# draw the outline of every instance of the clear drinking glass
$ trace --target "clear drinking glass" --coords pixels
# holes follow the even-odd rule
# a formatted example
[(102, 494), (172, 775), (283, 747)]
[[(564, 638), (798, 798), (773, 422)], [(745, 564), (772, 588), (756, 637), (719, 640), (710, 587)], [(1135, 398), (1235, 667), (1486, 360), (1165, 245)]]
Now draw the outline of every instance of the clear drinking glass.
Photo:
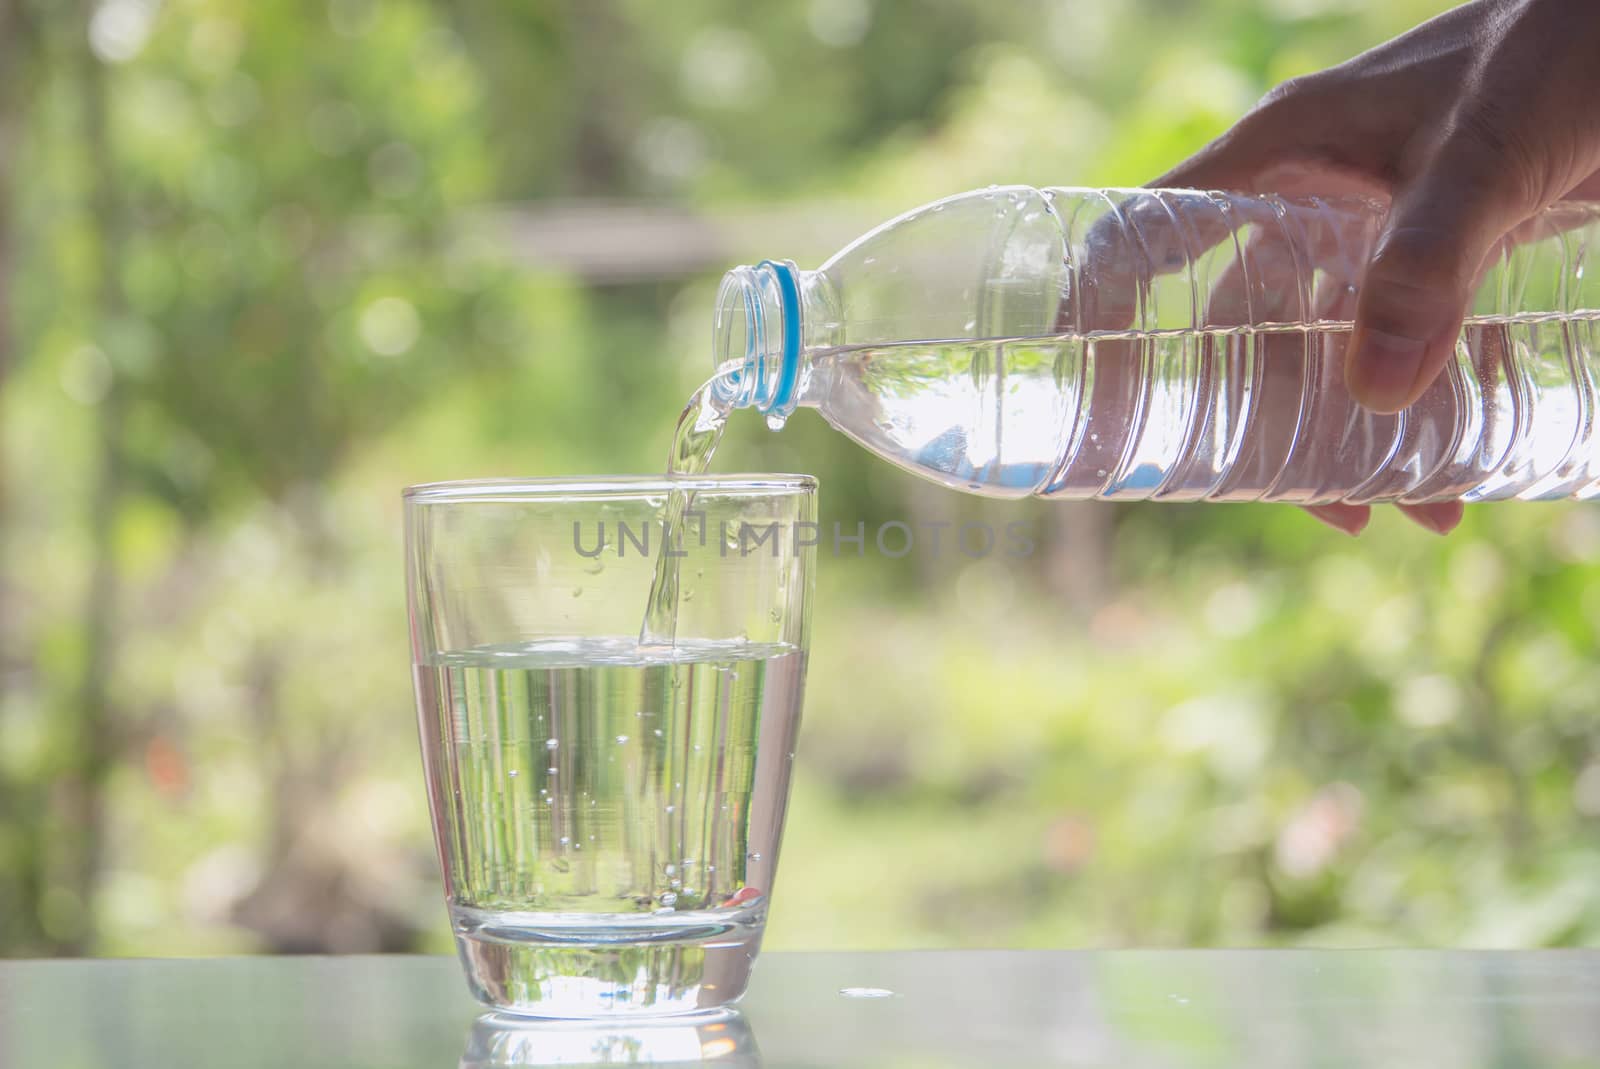
[[(413, 487), (405, 495), (409, 607), (422, 756), (434, 831), (459, 955), (474, 996), (503, 1011), (553, 1017), (694, 1012), (731, 1003), (744, 993), (764, 927), (787, 800), (805, 668), (816, 539), (814, 480), (806, 476), (761, 475), (462, 482)], [(662, 569), (677, 568), (676, 637), (668, 644), (640, 645), (639, 633), (661, 557), (670, 497), (685, 508)]]

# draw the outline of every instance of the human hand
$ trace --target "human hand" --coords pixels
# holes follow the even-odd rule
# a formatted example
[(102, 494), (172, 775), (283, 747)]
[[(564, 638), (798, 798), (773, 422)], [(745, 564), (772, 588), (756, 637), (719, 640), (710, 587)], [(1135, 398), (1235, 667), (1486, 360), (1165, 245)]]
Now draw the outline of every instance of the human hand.
[[(1226, 134), (1150, 185), (1165, 187), (1212, 188), (1288, 194), (1354, 192), (1390, 201), (1391, 209), (1367, 266), (1355, 305), (1346, 376), (1351, 395), (1375, 411), (1394, 412), (1416, 401), (1451, 357), (1474, 285), (1486, 258), (1508, 234), (1558, 199), (1600, 198), (1600, 4), (1590, 0), (1473, 0), (1339, 66), (1282, 84)], [(1459, 501), (1400, 507), (1419, 524), (1443, 534), (1462, 517)], [(1370, 518), (1367, 506), (1329, 505), (1309, 509), (1318, 518), (1353, 535)]]

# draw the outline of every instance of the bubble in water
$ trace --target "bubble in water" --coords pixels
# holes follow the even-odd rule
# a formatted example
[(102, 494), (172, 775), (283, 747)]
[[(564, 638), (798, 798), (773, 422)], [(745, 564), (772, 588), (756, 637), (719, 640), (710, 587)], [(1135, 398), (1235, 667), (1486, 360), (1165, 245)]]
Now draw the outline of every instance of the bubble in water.
[(653, 733), (655, 737), (663, 737), (663, 730), (658, 728), (659, 729), (655, 729)]
[(840, 989), (839, 993), (842, 997), (856, 999), (881, 999), (894, 997), (895, 993), (888, 989), (872, 987), (848, 987)]
[(562, 845), (569, 845), (571, 841), (569, 836), (561, 836), (558, 841)]
[(677, 895), (672, 892), (666, 892), (661, 895), (659, 899), (661, 905), (665, 907), (675, 907), (677, 900)]
[(615, 740), (618, 745), (626, 744), (629, 740), (630, 736), (624, 734), (615, 736)]
[(559, 748), (559, 740), (555, 738), (551, 738), (546, 741), (545, 746), (547, 750), (553, 751)]
[(670, 804), (665, 807), (665, 812), (669, 814), (675, 812), (676, 807)]
[(773, 410), (766, 415), (766, 422), (769, 429), (775, 432), (782, 430), (786, 423), (786, 416)]
[(676, 864), (669, 863), (665, 865), (663, 870), (666, 875), (670, 876), (676, 873), (677, 869)]
[(775, 608), (768, 614), (772, 622), (777, 623), (781, 621), (782, 616), (781, 609)]
[(547, 768), (547, 773), (550, 775), (554, 775), (558, 774), (558, 768), (555, 766), (551, 766)]
[(509, 777), (514, 778), (519, 777), (519, 770), (513, 769), (508, 772)]
[(746, 854), (746, 860), (754, 862), (759, 862), (763, 859), (763, 855), (758, 852), (752, 852)]

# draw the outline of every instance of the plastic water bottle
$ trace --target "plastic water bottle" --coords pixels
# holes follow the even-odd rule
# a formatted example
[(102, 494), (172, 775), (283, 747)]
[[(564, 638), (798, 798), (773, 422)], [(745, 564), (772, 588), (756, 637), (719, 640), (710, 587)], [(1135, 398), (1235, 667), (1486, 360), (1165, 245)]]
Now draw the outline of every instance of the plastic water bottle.
[(831, 425), (895, 464), (954, 488), (1005, 498), (1035, 494), (1069, 499), (1274, 500), (1304, 503), (1587, 497), (1600, 493), (1600, 276), (1600, 203), (1558, 204), (1510, 236), (1484, 270), (1453, 359), (1417, 403), (1399, 414), (1376, 414), (1357, 405), (1345, 391), (1343, 369), (1358, 283), (1383, 220), (1384, 206), (1360, 198), (1302, 199), (1192, 191), (996, 187), (935, 202), (881, 225), (811, 272), (783, 260), (736, 268), (723, 279), (715, 322), (716, 391), (723, 406), (759, 408), (775, 428), (799, 405), (815, 407)]

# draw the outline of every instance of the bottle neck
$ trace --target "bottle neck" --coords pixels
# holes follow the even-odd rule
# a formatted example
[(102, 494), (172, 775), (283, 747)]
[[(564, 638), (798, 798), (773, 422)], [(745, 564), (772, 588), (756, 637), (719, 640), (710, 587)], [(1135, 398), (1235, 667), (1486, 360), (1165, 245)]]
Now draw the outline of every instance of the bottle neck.
[(801, 272), (792, 261), (765, 260), (754, 266), (737, 266), (725, 275), (717, 297), (713, 334), (713, 363), (719, 373), (713, 390), (732, 408), (752, 407), (781, 422), (803, 399), (811, 350), (826, 340), (816, 337), (816, 330), (834, 317), (807, 313), (822, 299), (822, 281), (817, 272)]

